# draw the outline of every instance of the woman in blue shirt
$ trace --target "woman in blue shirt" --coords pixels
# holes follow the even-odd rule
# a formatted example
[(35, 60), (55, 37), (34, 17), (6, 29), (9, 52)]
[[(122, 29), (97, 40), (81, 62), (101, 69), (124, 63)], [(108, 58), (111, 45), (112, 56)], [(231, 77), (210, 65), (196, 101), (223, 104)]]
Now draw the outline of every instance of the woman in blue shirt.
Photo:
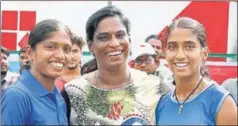
[(71, 40), (72, 33), (69, 28), (58, 21), (51, 19), (40, 21), (35, 27), (34, 27), (29, 36), (28, 45), (25, 49), (31, 60), (31, 66), (30, 70), (23, 70), (21, 75), (18, 81), (6, 90), (6, 91), (3, 95), (1, 103), (2, 105), (1, 112), (2, 116), (1, 117), (1, 125), (67, 125), (66, 112), (66, 106), (64, 101), (58, 90), (56, 88), (54, 84), (55, 79), (60, 76), (67, 62), (67, 58), (70, 54), (72, 45)]
[(185, 17), (182, 17), (172, 23), (169, 27), (166, 38), (166, 59), (167, 59), (169, 68), (171, 69), (174, 75), (174, 82), (177, 88), (165, 95), (160, 100), (157, 106), (156, 111), (156, 123), (160, 125), (228, 125), (237, 125), (237, 108), (235, 102), (227, 91), (217, 85), (214, 81), (208, 80), (207, 75), (206, 69), (204, 68), (205, 60), (208, 56), (208, 49), (207, 45), (206, 32), (204, 26), (199, 22), (193, 19)]

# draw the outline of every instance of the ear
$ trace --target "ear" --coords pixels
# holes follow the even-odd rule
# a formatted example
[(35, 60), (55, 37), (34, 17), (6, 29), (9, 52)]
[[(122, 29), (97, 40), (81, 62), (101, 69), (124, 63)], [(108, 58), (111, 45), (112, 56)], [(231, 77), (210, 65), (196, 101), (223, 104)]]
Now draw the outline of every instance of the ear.
[(132, 60), (130, 61), (129, 62), (129, 66), (132, 68), (134, 68), (135, 62), (136, 61)]
[(94, 55), (94, 47), (95, 49), (93, 42), (91, 41), (89, 42), (88, 43), (88, 48), (93, 55)]
[(208, 47), (205, 47), (203, 48), (201, 54), (202, 52), (201, 56), (202, 54), (202, 60), (206, 60), (208, 57), (209, 51)]

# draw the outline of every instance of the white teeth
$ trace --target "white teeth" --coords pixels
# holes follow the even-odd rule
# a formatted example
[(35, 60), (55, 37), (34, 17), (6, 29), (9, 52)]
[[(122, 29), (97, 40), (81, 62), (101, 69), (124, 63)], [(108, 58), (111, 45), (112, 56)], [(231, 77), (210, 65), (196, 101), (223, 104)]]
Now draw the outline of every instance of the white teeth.
[(58, 69), (62, 69), (64, 65), (63, 63), (55, 62), (51, 62), (51, 65), (56, 68)]
[(110, 56), (112, 56), (119, 55), (123, 52), (121, 51), (117, 51), (115, 52), (111, 52), (107, 54)]
[(187, 63), (176, 63), (174, 64), (178, 67), (185, 67), (189, 64)]

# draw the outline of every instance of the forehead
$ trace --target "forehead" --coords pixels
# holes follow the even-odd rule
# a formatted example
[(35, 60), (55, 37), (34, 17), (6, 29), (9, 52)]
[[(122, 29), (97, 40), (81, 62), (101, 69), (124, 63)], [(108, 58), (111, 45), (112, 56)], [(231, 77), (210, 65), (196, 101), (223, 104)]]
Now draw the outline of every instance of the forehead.
[(98, 25), (95, 32), (96, 34), (101, 33), (114, 33), (120, 30), (126, 31), (126, 28), (125, 27), (118, 16), (114, 16), (112, 17), (107, 17), (101, 20)]
[(72, 45), (70, 37), (66, 31), (62, 29), (61, 30), (54, 32), (50, 33), (49, 37), (48, 38), (43, 41), (45, 42), (53, 42), (58, 44), (67, 45)]
[(192, 32), (192, 31), (188, 29), (176, 28), (170, 33), (170, 35), (168, 37), (167, 43), (172, 42), (183, 43), (188, 41), (197, 43), (198, 45), (199, 43), (199, 42), (196, 35), (193, 33)]
[(80, 49), (80, 48), (77, 44), (73, 44), (72, 47), (72, 49)]
[(136, 59), (140, 59), (141, 60), (146, 59), (152, 56), (148, 54), (144, 54), (142, 55), (137, 57)]
[(161, 41), (157, 39), (152, 38), (147, 42), (150, 43), (152, 45), (157, 46), (161, 46), (162, 44), (162, 42)]

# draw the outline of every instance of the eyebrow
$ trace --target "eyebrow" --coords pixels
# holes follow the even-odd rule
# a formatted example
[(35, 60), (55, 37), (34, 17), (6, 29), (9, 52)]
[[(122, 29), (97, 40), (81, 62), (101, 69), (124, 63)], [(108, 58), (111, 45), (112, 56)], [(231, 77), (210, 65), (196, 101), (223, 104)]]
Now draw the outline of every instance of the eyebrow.
[(175, 41), (171, 41), (167, 42), (167, 44), (177, 44), (177, 42)]
[[(185, 44), (196, 44), (196, 42), (192, 41), (187, 40), (189, 41), (184, 41)], [(178, 42), (174, 41), (171, 41), (167, 42), (167, 44), (176, 44)]]
[[(107, 35), (112, 33), (110, 32), (100, 32), (102, 33), (98, 33), (98, 35)], [(123, 33), (127, 33), (123, 30), (119, 30), (114, 33), (114, 34)]]
[(192, 41), (186, 41), (183, 43), (188, 44), (196, 44), (196, 42)]
[(61, 43), (54, 41), (45, 41), (45, 44), (51, 43), (50, 44), (52, 43), (53, 44), (60, 44), (70, 46), (70, 44), (65, 43)]

